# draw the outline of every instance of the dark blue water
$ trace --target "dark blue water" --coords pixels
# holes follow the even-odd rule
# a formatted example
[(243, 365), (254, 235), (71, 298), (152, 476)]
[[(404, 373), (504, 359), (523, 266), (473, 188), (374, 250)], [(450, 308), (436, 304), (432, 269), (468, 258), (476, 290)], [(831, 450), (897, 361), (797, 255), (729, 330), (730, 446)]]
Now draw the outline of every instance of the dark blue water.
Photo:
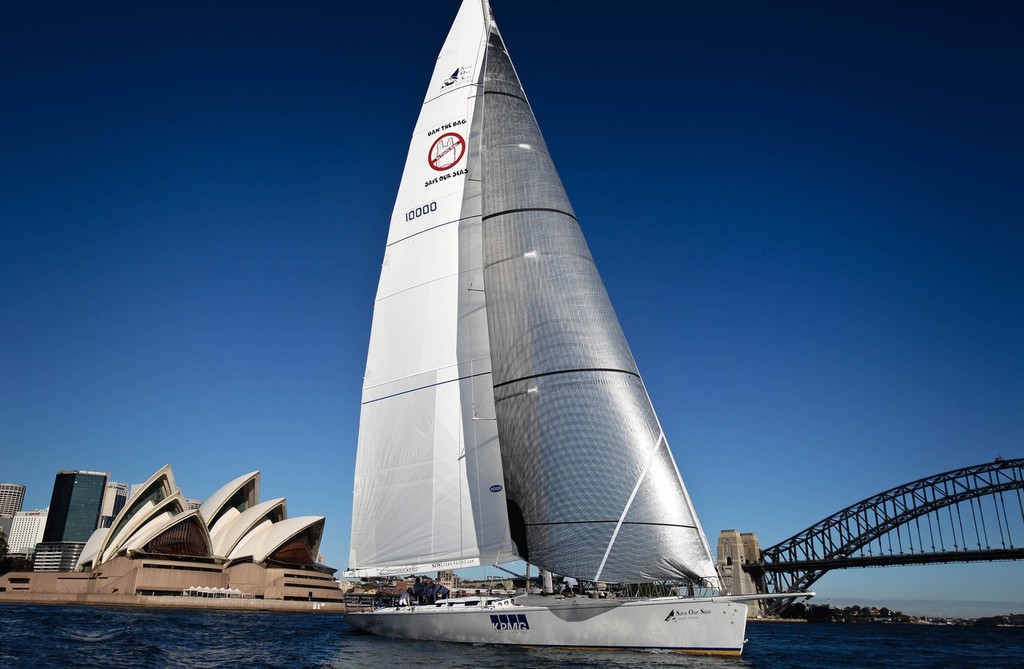
[(484, 667), (498, 669), (548, 668), (639, 669), (674, 667), (737, 669), (746, 668), (905, 667), (1024, 668), (1024, 628), (983, 628), (870, 624), (861, 625), (749, 624), (748, 643), (742, 658), (706, 658), (669, 653), (597, 652), (508, 648), (390, 640), (352, 631), (338, 615), (235, 612), (166, 611), (110, 608), (0, 605), (0, 667), (164, 667), (325, 668), (344, 667), (386, 669), (394, 667), (452, 669)]

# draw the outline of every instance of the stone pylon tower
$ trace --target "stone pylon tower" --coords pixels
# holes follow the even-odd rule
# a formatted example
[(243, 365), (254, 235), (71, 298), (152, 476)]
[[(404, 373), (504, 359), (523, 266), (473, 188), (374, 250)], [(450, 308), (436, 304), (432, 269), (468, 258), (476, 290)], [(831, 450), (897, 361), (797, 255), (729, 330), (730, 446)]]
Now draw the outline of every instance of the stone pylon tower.
[[(720, 531), (717, 547), (717, 561), (725, 592), (732, 595), (753, 594), (757, 593), (756, 586), (750, 574), (743, 570), (743, 565), (756, 563), (760, 557), (759, 539), (756, 534), (748, 532), (742, 533), (734, 529)], [(761, 602), (748, 602), (748, 617), (757, 617), (761, 612)]]

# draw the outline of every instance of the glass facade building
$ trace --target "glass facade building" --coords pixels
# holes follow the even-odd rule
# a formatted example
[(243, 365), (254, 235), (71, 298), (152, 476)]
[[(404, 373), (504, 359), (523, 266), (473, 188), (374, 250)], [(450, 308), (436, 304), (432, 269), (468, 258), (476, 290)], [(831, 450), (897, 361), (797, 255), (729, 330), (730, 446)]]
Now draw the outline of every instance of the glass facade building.
[(107, 476), (104, 472), (74, 471), (61, 471), (57, 473), (50, 503), (49, 512), (43, 538), (43, 542), (86, 542), (98, 527), (103, 499), (106, 490)]

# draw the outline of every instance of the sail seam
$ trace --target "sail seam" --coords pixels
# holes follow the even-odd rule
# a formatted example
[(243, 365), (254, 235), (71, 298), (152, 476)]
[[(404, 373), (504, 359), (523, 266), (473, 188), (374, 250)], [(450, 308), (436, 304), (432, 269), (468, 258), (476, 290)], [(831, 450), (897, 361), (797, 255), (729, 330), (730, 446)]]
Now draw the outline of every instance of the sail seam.
[(637, 481), (631, 494), (622, 512), (608, 544), (605, 552), (594, 579), (595, 582), (599, 581), (600, 577), (625, 518), (633, 502), (655, 459), (654, 456), (660, 448), (663, 442), (667, 444), (663, 430), (661, 430), (655, 445), (648, 456), (644, 469)]
[(511, 97), (520, 100), (528, 105), (529, 104), (528, 100), (524, 97), (520, 95), (513, 93), (503, 91), (487, 90), (485, 88), (484, 95), (499, 95)]
[(537, 208), (522, 208), (510, 209), (482, 216), (482, 221), (486, 221), (492, 218), (508, 214), (512, 214), (526, 212), (548, 212), (562, 214), (571, 218), (578, 223), (578, 220), (574, 214), (559, 209), (551, 208)]
[(454, 224), (460, 224), (464, 221), (480, 215), (478, 214), (462, 217), (449, 221), (443, 222), (439, 224), (413, 233), (389, 243), (386, 244), (386, 248), (389, 248), (404, 241), (411, 239), (419, 235), (445, 227)]
[(489, 371), (459, 377), (448, 380), (435, 383), (429, 384), (406, 390), (363, 402), (362, 403), (363, 406), (406, 394), (430, 388), (437, 387), (450, 383), (488, 375), (492, 373)]
[(610, 368), (574, 368), (569, 369), (546, 372), (521, 377), (500, 383), (493, 386), (496, 389), (515, 383), (544, 377), (565, 374), (588, 372), (600, 372), (621, 373), (640, 378), (639, 374), (635, 372), (627, 370)]

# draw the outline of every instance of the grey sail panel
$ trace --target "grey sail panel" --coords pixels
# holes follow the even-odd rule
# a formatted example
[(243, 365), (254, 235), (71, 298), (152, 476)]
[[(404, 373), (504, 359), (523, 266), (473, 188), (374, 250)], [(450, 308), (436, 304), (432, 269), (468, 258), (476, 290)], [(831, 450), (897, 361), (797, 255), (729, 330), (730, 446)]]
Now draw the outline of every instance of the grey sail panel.
[(602, 282), (529, 105), (497, 31), (492, 29), (485, 61), (482, 147), (484, 275), (496, 413), (512, 536), (521, 555), (533, 563), (561, 574), (613, 582), (695, 577), (717, 582), (710, 552)]

